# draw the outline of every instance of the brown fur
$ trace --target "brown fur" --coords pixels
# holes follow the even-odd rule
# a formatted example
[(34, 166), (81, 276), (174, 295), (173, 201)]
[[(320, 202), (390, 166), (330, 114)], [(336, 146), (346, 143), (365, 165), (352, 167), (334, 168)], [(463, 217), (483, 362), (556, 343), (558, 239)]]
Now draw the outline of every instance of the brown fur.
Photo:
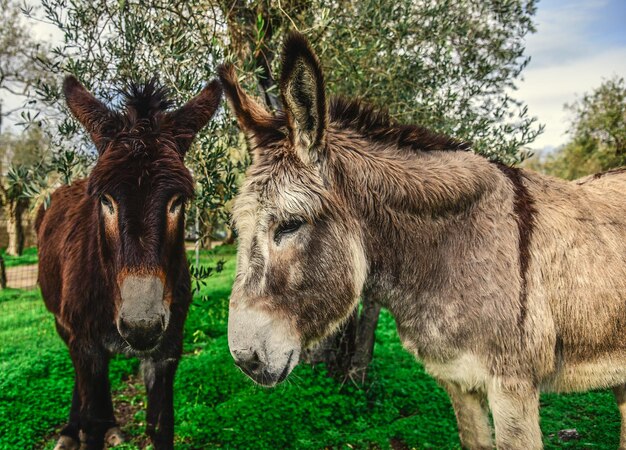
[[(105, 431), (116, 426), (109, 393), (107, 366), (110, 354), (120, 352), (140, 356), (143, 362), (149, 400), (147, 419), (149, 433), (156, 448), (164, 449), (173, 447), (172, 382), (182, 347), (183, 325), (191, 299), (189, 274), (184, 247), (184, 204), (171, 212), (174, 198), (190, 199), (193, 194), (193, 181), (182, 160), (193, 136), (211, 117), (219, 104), (221, 90), (215, 82), (177, 111), (166, 111), (172, 105), (165, 97), (166, 93), (152, 82), (140, 87), (132, 85), (127, 92), (124, 112), (111, 111), (81, 86), (76, 79), (69, 76), (64, 85), (69, 108), (89, 132), (100, 153), (97, 163), (88, 178), (60, 188), (52, 194), (49, 209), (39, 209), (36, 222), (39, 246), (39, 281), (46, 306), (55, 316), (58, 331), (68, 346), (77, 374), (69, 424), (62, 431), (62, 442), (77, 441), (80, 430), (86, 435), (88, 449), (102, 448)], [(132, 276), (159, 280), (164, 288), (163, 305), (169, 312), (167, 324), (156, 346), (149, 350), (133, 348), (120, 334), (121, 286)]]
[[(378, 300), (392, 312), (405, 347), (424, 362), (427, 369), (448, 391), (457, 417), (461, 442), (468, 449), (493, 447), (487, 404), (492, 412), (498, 449), (542, 448), (539, 424), (539, 390), (570, 391), (614, 387), (623, 414), (626, 377), (626, 263), (625, 173), (621, 170), (572, 183), (496, 164), (465, 150), (465, 145), (421, 131), (421, 127), (401, 127), (388, 120), (371, 120), (372, 110), (355, 106), (330, 107), (329, 119), (310, 122), (326, 128), (322, 131), (308, 127), (307, 114), (320, 115), (316, 94), (324, 84), (318, 60), (302, 36), (290, 37), (285, 48), (298, 45), (300, 50), (286, 52), (285, 58), (306, 56), (304, 62), (291, 62), (282, 77), (291, 78), (290, 67), (318, 66), (300, 78), (314, 84), (295, 91), (302, 104), (311, 105), (307, 112), (293, 107), (287, 114), (299, 115), (298, 120), (263, 119), (265, 124), (278, 123), (283, 139), (251, 138), (255, 158), (232, 212), (240, 234), (237, 275), (231, 299), (228, 343), (238, 365), (258, 382), (269, 385), (282, 380), (293, 367), (292, 356), (335, 330), (353, 311), (362, 292)], [(250, 100), (231, 78), (222, 78), (231, 107), (237, 115)], [(305, 221), (300, 227), (277, 239), (277, 233), (295, 220)], [(621, 446), (626, 447), (626, 434), (622, 431)]]

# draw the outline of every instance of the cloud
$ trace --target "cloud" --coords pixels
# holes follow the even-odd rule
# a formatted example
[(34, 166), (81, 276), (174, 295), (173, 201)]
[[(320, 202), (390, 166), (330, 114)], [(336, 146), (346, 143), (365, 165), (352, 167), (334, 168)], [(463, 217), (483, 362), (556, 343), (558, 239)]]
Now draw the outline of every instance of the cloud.
[(621, 2), (605, 0), (591, 1), (548, 1), (540, 2), (537, 17), (537, 33), (527, 39), (527, 54), (531, 56), (531, 62), (524, 73), (515, 96), (528, 104), (530, 114), (537, 116), (540, 122), (546, 125), (545, 132), (530, 146), (535, 149), (560, 146), (568, 140), (566, 133), (569, 122), (568, 112), (563, 109), (564, 103), (572, 103), (583, 94), (599, 86), (602, 81), (615, 75), (626, 76), (626, 34), (616, 17), (622, 14), (625, 9)]
[(532, 58), (533, 66), (537, 68), (554, 64), (556, 56), (562, 62), (577, 59), (593, 53), (597, 49), (596, 40), (590, 38), (595, 26), (604, 20), (608, 4), (608, 0), (594, 1), (548, 1), (539, 2), (537, 17), (537, 32), (527, 38), (527, 52)]
[(545, 132), (535, 142), (531, 147), (538, 148), (546, 146), (558, 146), (566, 142), (567, 138), (566, 133), (569, 119), (567, 111), (563, 108), (565, 103), (572, 103), (583, 94), (592, 90), (600, 85), (602, 81), (615, 75), (626, 75), (626, 48), (608, 50), (586, 58), (577, 59), (564, 64), (556, 65), (534, 69), (529, 67), (526, 72), (524, 82), (520, 84), (516, 96), (528, 104), (530, 113), (537, 116), (540, 122), (546, 124)]

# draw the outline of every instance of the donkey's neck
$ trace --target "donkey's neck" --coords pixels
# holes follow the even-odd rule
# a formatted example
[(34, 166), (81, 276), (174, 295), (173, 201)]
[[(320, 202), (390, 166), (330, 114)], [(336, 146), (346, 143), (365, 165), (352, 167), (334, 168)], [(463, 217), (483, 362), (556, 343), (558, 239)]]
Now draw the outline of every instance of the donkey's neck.
[(335, 180), (347, 205), (357, 216), (362, 226), (363, 242), (369, 269), (365, 289), (370, 290), (377, 300), (393, 309), (394, 292), (405, 290), (415, 292), (436, 289), (438, 284), (445, 282), (450, 251), (454, 246), (461, 248), (458, 240), (479, 239), (476, 224), (477, 212), (500, 201), (506, 201), (508, 193), (505, 178), (499, 168), (484, 158), (467, 151), (439, 151), (423, 152), (368, 143), (353, 136), (340, 147), (332, 150)]

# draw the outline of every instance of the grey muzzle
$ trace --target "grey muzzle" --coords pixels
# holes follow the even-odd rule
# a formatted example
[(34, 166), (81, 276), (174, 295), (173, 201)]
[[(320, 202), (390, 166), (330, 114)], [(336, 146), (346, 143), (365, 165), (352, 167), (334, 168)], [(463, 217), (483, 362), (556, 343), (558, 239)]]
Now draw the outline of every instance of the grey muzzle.
[(169, 310), (164, 301), (164, 287), (162, 281), (156, 276), (127, 275), (123, 280), (120, 286), (121, 297), (122, 301), (118, 317), (117, 326), (120, 334), (132, 348), (143, 351), (155, 348), (167, 327), (169, 320)]

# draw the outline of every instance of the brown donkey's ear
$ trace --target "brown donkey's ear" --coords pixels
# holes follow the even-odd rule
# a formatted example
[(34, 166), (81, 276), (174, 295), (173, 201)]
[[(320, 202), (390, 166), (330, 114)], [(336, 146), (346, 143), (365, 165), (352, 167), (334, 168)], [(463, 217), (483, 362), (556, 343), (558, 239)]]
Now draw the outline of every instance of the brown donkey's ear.
[(179, 151), (183, 155), (185, 154), (197, 133), (208, 123), (215, 113), (219, 106), (222, 95), (222, 89), (218, 80), (216, 78), (206, 86), (201, 92), (178, 109), (171, 112), (166, 115), (166, 120), (171, 123), (174, 129)]
[[(256, 153), (266, 140), (270, 141), (284, 138), (284, 134), (279, 128), (279, 124), (273, 115), (264, 107), (243, 91), (238, 81), (234, 66), (231, 64), (224, 64), (219, 66), (217, 70), (221, 82), (224, 89), (225, 95), (242, 131), (243, 131), (251, 147), (252, 152)], [(253, 154), (254, 157), (258, 156)]]
[(86, 89), (85, 89), (75, 77), (70, 75), (65, 78), (63, 85), (63, 89), (67, 104), (74, 117), (78, 120), (89, 133), (99, 153), (102, 153), (106, 139), (109, 134), (113, 132), (118, 124), (118, 116), (105, 105), (97, 99)]
[(283, 66), (280, 84), (282, 98), (290, 128), (291, 138), (300, 156), (307, 162), (316, 162), (320, 160), (323, 151), (325, 134), (327, 123), (327, 110), (324, 80), (320, 63), (304, 36), (296, 32), (291, 32), (285, 40), (283, 52)]

